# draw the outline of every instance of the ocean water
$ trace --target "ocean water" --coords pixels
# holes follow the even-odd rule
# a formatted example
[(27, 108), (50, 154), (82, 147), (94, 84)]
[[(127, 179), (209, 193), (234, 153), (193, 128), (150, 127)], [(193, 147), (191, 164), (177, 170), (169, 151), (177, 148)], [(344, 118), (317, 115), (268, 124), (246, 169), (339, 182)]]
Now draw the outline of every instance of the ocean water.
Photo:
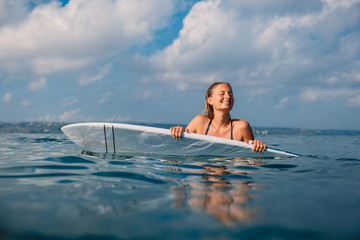
[(274, 132), (270, 129), (258, 132), (268, 134), (256, 136), (270, 146), (300, 154), (298, 158), (274, 159), (194, 157), (150, 155), (106, 155), (86, 154), (62, 134), (40, 134), (0, 133), (0, 239), (355, 239), (360, 239), (360, 134), (344, 131), (305, 134), (300, 131)]

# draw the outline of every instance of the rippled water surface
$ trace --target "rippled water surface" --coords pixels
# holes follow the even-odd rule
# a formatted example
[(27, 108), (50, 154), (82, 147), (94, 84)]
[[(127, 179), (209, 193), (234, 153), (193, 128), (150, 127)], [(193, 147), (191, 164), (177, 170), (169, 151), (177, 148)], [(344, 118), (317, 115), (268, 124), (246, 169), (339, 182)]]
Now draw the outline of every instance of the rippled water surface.
[(275, 159), (256, 159), (164, 156), (156, 155), (101, 156), (85, 154), (62, 134), (0, 134), (0, 239), (227, 239), (360, 239), (360, 136), (332, 135), (268, 135), (258, 137), (271, 146), (301, 154), (299, 158)]

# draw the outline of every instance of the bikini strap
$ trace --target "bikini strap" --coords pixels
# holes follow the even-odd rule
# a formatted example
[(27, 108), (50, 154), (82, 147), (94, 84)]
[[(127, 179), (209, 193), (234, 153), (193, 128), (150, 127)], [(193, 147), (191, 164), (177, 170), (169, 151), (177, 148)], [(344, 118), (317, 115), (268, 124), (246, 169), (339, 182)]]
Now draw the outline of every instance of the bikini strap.
[(208, 125), (206, 130), (205, 135), (207, 135), (211, 124), (212, 123), (212, 119), (211, 119)]
[[(211, 119), (208, 125), (206, 130), (205, 135), (207, 135), (210, 128), (211, 122), (212, 124), (212, 119)], [(231, 120), (231, 138), (233, 141), (233, 120)]]

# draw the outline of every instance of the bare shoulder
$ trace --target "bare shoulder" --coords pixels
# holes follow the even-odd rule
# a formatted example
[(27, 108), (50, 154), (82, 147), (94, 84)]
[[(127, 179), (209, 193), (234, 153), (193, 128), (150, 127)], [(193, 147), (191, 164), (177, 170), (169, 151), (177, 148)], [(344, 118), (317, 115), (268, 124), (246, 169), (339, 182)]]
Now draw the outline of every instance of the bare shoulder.
[(247, 121), (243, 120), (233, 120), (234, 134), (234, 139), (236, 140), (248, 142), (250, 140), (254, 138), (253, 135), (250, 124)]
[(242, 129), (246, 129), (250, 128), (250, 124), (246, 121), (245, 120), (241, 120), (235, 119), (234, 121), (233, 119), (233, 124), (234, 128)]
[(198, 116), (194, 117), (188, 125), (187, 128), (190, 132), (197, 133), (201, 133), (205, 132), (206, 125), (208, 124), (209, 120), (209, 118), (204, 115), (196, 115)]
[(208, 122), (209, 120), (209, 118), (204, 115), (200, 115), (202, 114), (198, 115), (192, 120), (196, 122), (201, 122), (199, 123), (204, 122)]

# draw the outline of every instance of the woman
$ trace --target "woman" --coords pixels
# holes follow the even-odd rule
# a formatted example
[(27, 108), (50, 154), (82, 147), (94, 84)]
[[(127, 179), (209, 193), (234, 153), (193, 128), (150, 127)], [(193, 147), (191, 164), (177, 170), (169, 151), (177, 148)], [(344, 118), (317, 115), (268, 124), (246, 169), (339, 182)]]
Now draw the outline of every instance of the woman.
[(187, 132), (201, 134), (226, 138), (246, 142), (253, 145), (252, 151), (259, 152), (265, 151), (266, 146), (261, 140), (255, 140), (250, 126), (248, 122), (244, 120), (239, 120), (231, 119), (230, 114), (234, 103), (234, 99), (231, 85), (226, 82), (216, 82), (207, 89), (205, 100), (205, 115), (198, 115), (189, 123), (186, 129), (180, 126), (172, 127), (169, 129), (174, 138), (181, 138), (183, 132)]

